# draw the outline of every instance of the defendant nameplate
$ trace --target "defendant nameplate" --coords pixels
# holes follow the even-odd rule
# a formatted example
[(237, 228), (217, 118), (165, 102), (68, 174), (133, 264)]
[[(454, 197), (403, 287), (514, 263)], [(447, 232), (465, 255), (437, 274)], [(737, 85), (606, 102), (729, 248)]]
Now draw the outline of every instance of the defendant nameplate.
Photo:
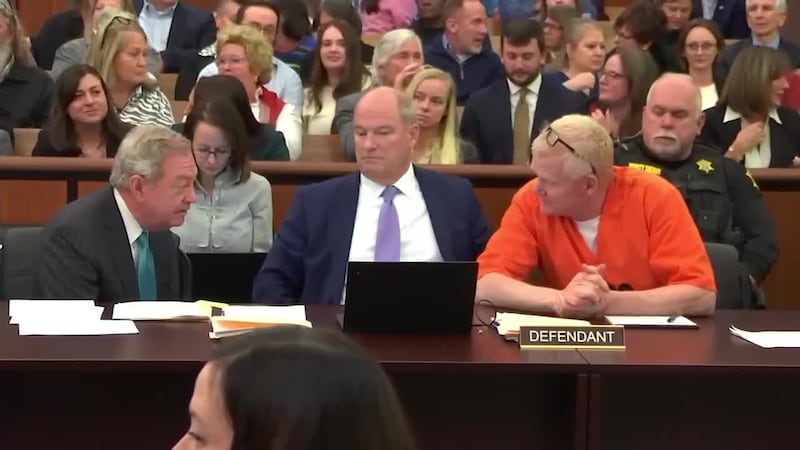
[(599, 325), (597, 326), (569, 327), (558, 327), (554, 326), (542, 327), (521, 327), (519, 341), (521, 349), (584, 349), (607, 350), (625, 350), (624, 327), (620, 326), (613, 326)]

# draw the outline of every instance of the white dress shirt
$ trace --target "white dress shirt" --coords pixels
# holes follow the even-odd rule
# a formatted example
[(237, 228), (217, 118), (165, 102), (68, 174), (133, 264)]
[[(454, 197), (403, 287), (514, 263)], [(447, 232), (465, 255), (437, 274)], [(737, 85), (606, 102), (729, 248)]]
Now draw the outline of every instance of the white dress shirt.
[(145, 0), (143, 6), (138, 18), (139, 24), (145, 32), (149, 45), (158, 52), (163, 52), (167, 47), (170, 32), (175, 9), (177, 7), (177, 3), (165, 11), (158, 11), (150, 5), (149, 1)]
[(705, 110), (710, 108), (716, 105), (719, 99), (717, 90), (716, 85), (713, 83), (707, 86), (699, 88), (701, 95), (702, 109)]
[[(394, 185), (399, 191), (393, 201), (397, 211), (400, 231), (400, 262), (439, 262), (443, 261), (429, 216), (426, 203), (414, 173), (413, 165), (410, 165), (408, 170)], [(375, 182), (361, 174), (358, 201), (348, 261), (361, 262), (374, 262), (374, 257), (380, 211), (384, 201), (381, 195), (386, 187)], [(346, 295), (346, 274), (342, 300), (343, 305)]]
[(717, 0), (702, 0), (703, 18), (710, 20), (713, 20), (714, 14), (717, 7)]
[(123, 198), (117, 189), (113, 189), (113, 194), (123, 221), (128, 240), (132, 258), (135, 267), (137, 253), (137, 249), (135, 243), (144, 230), (142, 228), (129, 209)]
[[(291, 104), (299, 116), (303, 106), (303, 91), (302, 82), (297, 72), (284, 62), (277, 58), (273, 57), (273, 69), (270, 81), (266, 84), (266, 88), (276, 93), (280, 99), (286, 103)], [(219, 74), (219, 69), (216, 62), (212, 62), (200, 71), (198, 79), (209, 76), (214, 76)]]
[[(745, 151), (744, 156), (744, 166), (749, 169), (754, 168), (769, 168), (771, 160), (771, 142), (769, 119), (773, 120), (781, 126), (782, 122), (778, 114), (776, 109), (773, 108), (770, 112), (764, 128), (764, 138), (760, 144)], [(723, 118), (723, 123), (741, 119), (741, 130), (751, 123), (746, 120), (737, 112), (728, 107)]]
[[(525, 86), (529, 91), (526, 96), (526, 100), (528, 104), (529, 112), (529, 120), (528, 129), (531, 131), (535, 115), (537, 102), (542, 82), (541, 72), (532, 82)], [(512, 129), (515, 127), (514, 120), (516, 108), (519, 101), (521, 87), (507, 79), (510, 92), (511, 112)], [(534, 131), (538, 134), (539, 129)]]

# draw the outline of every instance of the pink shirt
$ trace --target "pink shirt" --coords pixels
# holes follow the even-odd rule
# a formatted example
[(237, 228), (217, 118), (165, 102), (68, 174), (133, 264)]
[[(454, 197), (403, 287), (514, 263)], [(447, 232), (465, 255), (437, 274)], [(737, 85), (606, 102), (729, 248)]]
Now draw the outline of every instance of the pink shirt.
[(372, 14), (368, 14), (362, 10), (360, 14), (362, 22), (362, 33), (385, 33), (396, 29), (408, 27), (416, 16), (417, 12), (416, 0), (379, 0), (379, 12)]

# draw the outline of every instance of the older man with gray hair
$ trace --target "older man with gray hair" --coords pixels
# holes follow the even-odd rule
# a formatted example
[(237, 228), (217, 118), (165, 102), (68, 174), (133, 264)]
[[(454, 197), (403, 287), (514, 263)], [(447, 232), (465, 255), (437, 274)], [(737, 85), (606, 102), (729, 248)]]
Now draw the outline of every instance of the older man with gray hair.
[(133, 129), (122, 142), (115, 157), (108, 187), (68, 204), (46, 226), (43, 233), (43, 249), (36, 274), (35, 297), (46, 299), (91, 299), (100, 301), (190, 299), (190, 273), (185, 257), (178, 248), (178, 238), (168, 230), (182, 223), (190, 206), (195, 200), (194, 183), (197, 169), (189, 141), (173, 131), (156, 125), (143, 125)]
[[(422, 46), (419, 36), (409, 29), (397, 29), (384, 34), (374, 49), (371, 71), (373, 87), (388, 86), (402, 91), (412, 75), (421, 67), (423, 60)], [(355, 139), (353, 133), (353, 119), (356, 105), (364, 92), (358, 92), (341, 98), (337, 101), (335, 114), (332, 127), (332, 134), (338, 134), (345, 157), (349, 160), (355, 160)]]
[[(537, 177), (516, 193), (498, 228), (480, 258), (476, 300), (489, 300), (497, 307), (557, 314), (568, 317), (589, 317), (602, 314), (637, 315), (711, 314), (715, 307), (715, 278), (703, 244), (680, 193), (664, 179), (631, 168), (613, 167), (613, 147), (611, 138), (603, 127), (588, 116), (568, 115), (552, 123), (533, 141), (531, 166)], [(542, 269), (544, 286), (533, 286), (525, 281), (534, 268)]]

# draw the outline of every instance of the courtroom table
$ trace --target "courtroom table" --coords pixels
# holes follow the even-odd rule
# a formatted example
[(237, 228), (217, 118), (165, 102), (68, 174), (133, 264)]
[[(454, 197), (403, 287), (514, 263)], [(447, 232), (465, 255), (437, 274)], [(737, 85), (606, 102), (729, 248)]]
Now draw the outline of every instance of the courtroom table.
[[(209, 324), (193, 322), (137, 322), (140, 335), (79, 337), (19, 337), (16, 327), (3, 322), (0, 326), (0, 449), (168, 449), (188, 427), (187, 409), (195, 378), (214, 344), (208, 338)], [(351, 336), (379, 361), (392, 379), (423, 449), (586, 449), (588, 381), (586, 362), (577, 351), (565, 351), (520, 353), (515, 344), (505, 342), (493, 331), (477, 325), (470, 334), (442, 336)], [(335, 320), (336, 306), (309, 306), (306, 313), (316, 328), (339, 328)], [(0, 317), (7, 318), (7, 303), (1, 303)]]
[(775, 330), (800, 330), (800, 311), (718, 311), (714, 317), (697, 320), (701, 328), (685, 330), (667, 329), (658, 330), (626, 329), (627, 350), (619, 353), (580, 351), (590, 365), (590, 420), (588, 441), (590, 450), (715, 450), (757, 450), (800, 449), (799, 419), (800, 395), (800, 349), (762, 349), (729, 333), (729, 324), (750, 331)]

